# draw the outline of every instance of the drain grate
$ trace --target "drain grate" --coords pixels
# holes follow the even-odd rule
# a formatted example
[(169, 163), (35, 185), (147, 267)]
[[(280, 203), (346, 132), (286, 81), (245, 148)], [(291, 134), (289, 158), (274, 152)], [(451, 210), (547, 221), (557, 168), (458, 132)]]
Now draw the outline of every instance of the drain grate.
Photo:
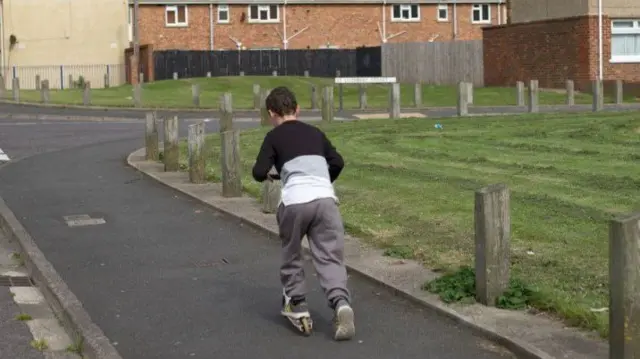
[(8, 276), (0, 275), (0, 287), (30, 287), (35, 286), (31, 278), (24, 276)]

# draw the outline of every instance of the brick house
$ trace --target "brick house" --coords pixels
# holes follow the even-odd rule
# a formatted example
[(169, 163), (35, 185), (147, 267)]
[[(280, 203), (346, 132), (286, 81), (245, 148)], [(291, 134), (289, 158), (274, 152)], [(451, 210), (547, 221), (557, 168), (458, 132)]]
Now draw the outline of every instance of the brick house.
[(509, 19), (511, 24), (483, 28), (485, 86), (513, 85), (517, 81), (525, 81), (531, 79), (539, 79), (541, 87), (558, 88), (564, 87), (566, 79), (574, 79), (577, 89), (585, 91), (591, 90), (591, 83), (602, 73), (606, 91), (610, 90), (613, 81), (620, 79), (624, 80), (629, 88), (640, 95), (640, 0), (603, 0), (602, 43), (602, 58), (599, 49), (599, 35), (598, 0), (518, 0), (511, 4)]
[(507, 23), (505, 0), (407, 0), (360, 0), (350, 1), (326, 0), (139, 0), (139, 11), (140, 43), (153, 46), (153, 50), (174, 49), (190, 50), (281, 49), (353, 48), (363, 46), (377, 46), (384, 42), (403, 42), (465, 40), (481, 39), (483, 26)]

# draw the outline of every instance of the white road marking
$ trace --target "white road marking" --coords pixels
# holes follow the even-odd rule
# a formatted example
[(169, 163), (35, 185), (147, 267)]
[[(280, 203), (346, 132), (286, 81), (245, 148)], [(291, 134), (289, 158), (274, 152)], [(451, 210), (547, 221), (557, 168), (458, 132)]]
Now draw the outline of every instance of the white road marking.
[(14, 301), (19, 304), (42, 304), (46, 303), (43, 295), (37, 288), (33, 287), (10, 287), (10, 291), (14, 294)]
[(69, 227), (74, 227), (94, 225), (104, 224), (107, 222), (102, 218), (91, 218), (89, 215), (84, 214), (80, 215), (71, 215), (62, 217), (67, 223)]

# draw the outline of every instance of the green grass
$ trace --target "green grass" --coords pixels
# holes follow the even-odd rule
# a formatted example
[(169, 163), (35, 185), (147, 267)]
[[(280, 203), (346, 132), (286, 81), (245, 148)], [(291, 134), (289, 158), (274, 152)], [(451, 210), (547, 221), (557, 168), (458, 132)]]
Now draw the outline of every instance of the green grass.
[[(260, 84), (262, 88), (273, 88), (279, 86), (289, 86), (297, 95), (301, 108), (310, 108), (311, 98), (311, 84), (318, 85), (318, 98), (321, 98), (321, 86), (332, 84), (333, 80), (329, 78), (248, 76), (244, 77), (224, 77), (158, 81), (143, 85), (143, 106), (155, 108), (193, 108), (191, 89), (192, 84), (199, 83), (201, 90), (201, 108), (218, 108), (220, 95), (225, 92), (232, 92), (234, 109), (249, 109), (253, 107), (253, 84)], [(133, 107), (132, 89), (129, 85), (105, 89), (92, 89), (92, 104), (98, 106)], [(474, 92), (474, 104), (479, 106), (516, 105), (516, 92), (515, 88), (476, 88)], [(456, 88), (452, 86), (439, 86), (423, 85), (423, 107), (447, 107), (456, 105)], [(388, 101), (388, 85), (368, 85), (368, 108), (386, 109)], [(59, 90), (50, 91), (50, 102), (56, 104), (82, 105), (82, 90), (75, 89)], [(344, 107), (354, 109), (359, 106), (359, 90), (357, 85), (344, 85)], [(556, 91), (541, 91), (539, 100), (540, 104), (546, 105), (565, 104), (565, 95)], [(413, 107), (413, 86), (405, 84), (401, 89), (402, 107)], [(22, 90), (21, 101), (28, 102), (40, 102), (40, 92), (32, 90)], [(576, 97), (576, 103), (583, 104), (591, 103), (591, 95), (578, 93)], [(336, 107), (338, 102), (338, 89), (334, 86)]]
[(17, 315), (15, 319), (19, 321), (28, 321), (32, 320), (32, 318), (29, 314), (25, 314), (23, 313), (18, 315)]
[[(606, 220), (614, 213), (627, 212), (640, 207), (639, 179), (640, 114), (634, 113), (542, 115), (440, 119), (371, 120), (321, 125), (346, 160), (346, 168), (336, 184), (346, 228), (348, 232), (386, 250), (387, 255), (417, 259), (430, 268), (449, 273), (473, 262), (473, 191), (489, 184), (503, 182), (511, 188), (512, 228), (512, 274), (537, 293), (534, 305), (543, 310), (557, 313), (572, 325), (598, 330), (603, 336), (607, 336), (607, 314), (591, 312), (590, 308), (608, 307), (608, 236)], [(259, 197), (260, 187), (249, 175), (266, 129), (243, 131), (241, 138), (245, 191)], [(208, 154), (207, 177), (216, 182), (219, 178), (219, 135), (210, 135), (206, 141)], [(182, 163), (186, 167), (186, 145), (181, 143)], [(433, 128), (436, 123), (444, 125), (442, 130)]]

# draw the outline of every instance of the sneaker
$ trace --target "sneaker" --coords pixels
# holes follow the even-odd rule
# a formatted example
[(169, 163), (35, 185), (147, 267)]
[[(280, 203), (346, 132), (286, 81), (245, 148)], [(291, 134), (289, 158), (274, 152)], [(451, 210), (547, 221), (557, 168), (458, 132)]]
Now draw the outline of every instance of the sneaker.
[(353, 310), (349, 304), (343, 303), (339, 303), (335, 310), (334, 325), (335, 329), (334, 338), (337, 341), (350, 340), (355, 334), (354, 314)]
[(299, 301), (299, 302), (294, 304), (291, 297), (288, 297), (283, 291), (282, 309), (281, 314), (286, 317), (292, 319), (299, 319), (303, 317), (310, 317), (308, 306), (306, 300)]

